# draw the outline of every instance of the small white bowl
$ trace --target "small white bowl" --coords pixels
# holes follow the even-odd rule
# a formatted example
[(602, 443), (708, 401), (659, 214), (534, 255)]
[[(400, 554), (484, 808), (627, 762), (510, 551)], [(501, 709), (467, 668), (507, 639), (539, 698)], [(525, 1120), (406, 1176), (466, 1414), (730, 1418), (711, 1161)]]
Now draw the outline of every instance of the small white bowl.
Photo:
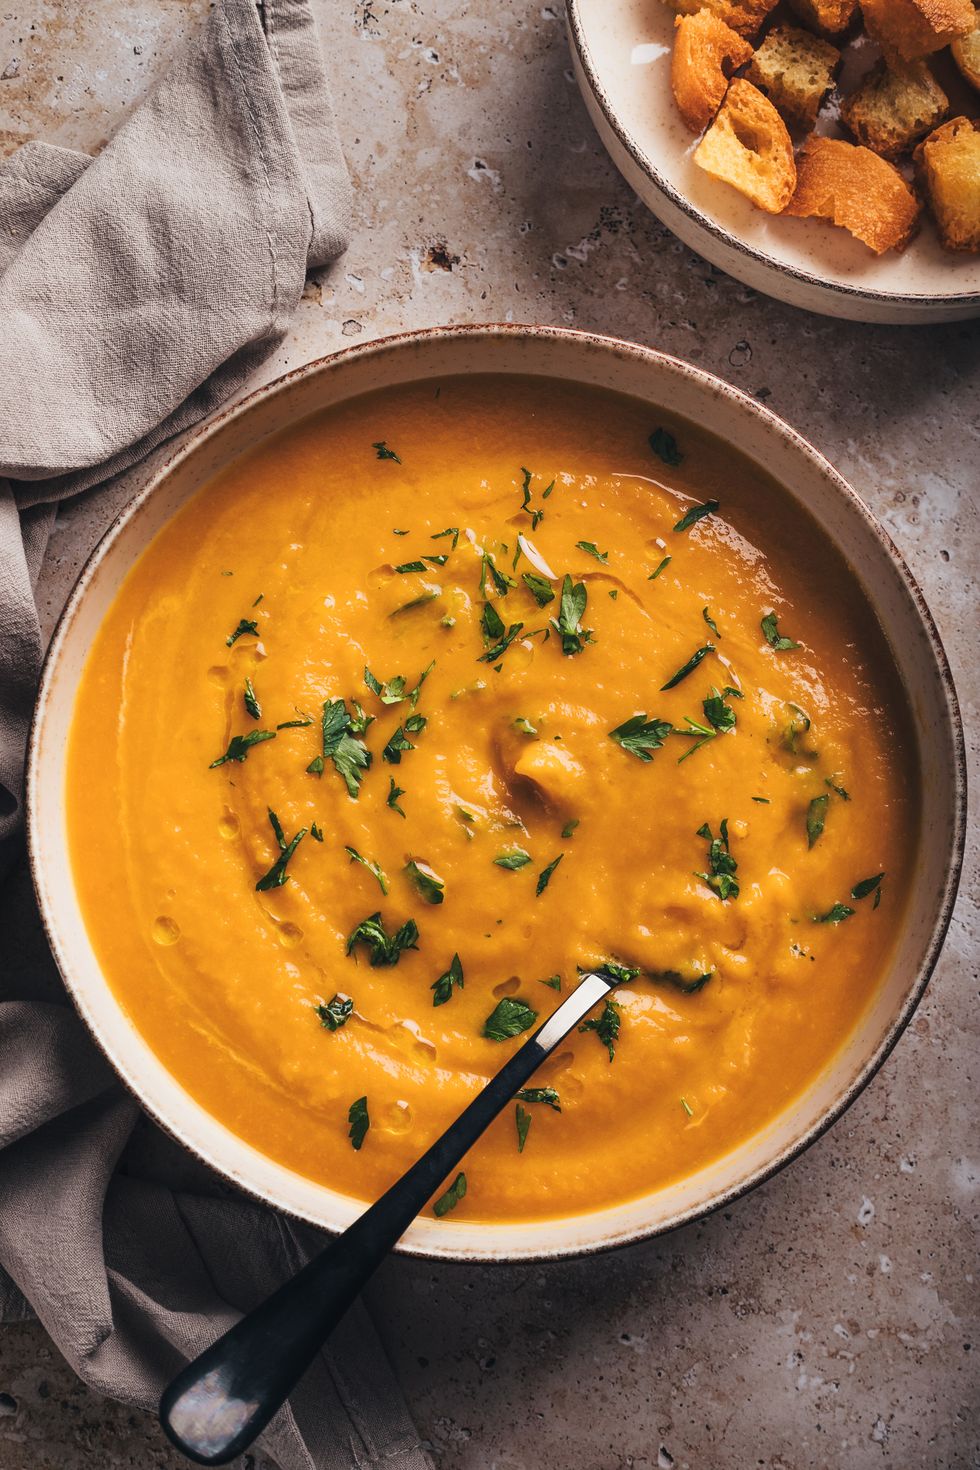
[(903, 253), (889, 252), (879, 258), (847, 232), (824, 221), (771, 216), (759, 210), (733, 188), (710, 177), (692, 161), (696, 140), (679, 118), (669, 81), (675, 15), (662, 0), (567, 0), (569, 34), (575, 73), (590, 115), (613, 161), (644, 203), (689, 247), (744, 284), (795, 306), (833, 316), (866, 322), (911, 324), (965, 319), (980, 315), (980, 256), (944, 251), (931, 220), (924, 220), (920, 232)]
[(955, 693), (940, 641), (924, 600), (896, 550), (853, 491), (813, 448), (757, 402), (698, 369), (656, 352), (606, 338), (542, 327), (492, 326), (433, 329), (358, 346), (295, 371), (221, 413), (190, 437), (112, 526), (89, 560), (66, 606), (47, 657), (30, 741), (27, 802), (29, 850), (38, 902), (64, 981), (100, 1047), (149, 1112), (188, 1148), (245, 1191), (333, 1232), (348, 1226), (364, 1206), (282, 1166), (247, 1144), (201, 1107), (166, 1070), (120, 1007), (97, 961), (84, 926), (67, 851), (65, 823), (66, 745), (79, 678), (95, 634), (125, 575), (154, 535), (205, 482), (260, 440), (321, 409), (367, 391), (435, 376), (481, 373), (534, 374), (611, 389), (637, 397), (701, 424), (761, 464), (798, 498), (845, 554), (888, 635), (909, 698), (921, 754), (924, 820), (918, 868), (894, 961), (866, 1015), (826, 1072), (765, 1130), (722, 1159), (680, 1183), (614, 1208), (554, 1220), (502, 1225), (419, 1217), (403, 1239), (401, 1249), (415, 1254), (471, 1260), (541, 1259), (589, 1252), (645, 1238), (712, 1211), (768, 1177), (816, 1138), (857, 1095), (894, 1045), (925, 988), (949, 922), (962, 856), (965, 798), (963, 741)]

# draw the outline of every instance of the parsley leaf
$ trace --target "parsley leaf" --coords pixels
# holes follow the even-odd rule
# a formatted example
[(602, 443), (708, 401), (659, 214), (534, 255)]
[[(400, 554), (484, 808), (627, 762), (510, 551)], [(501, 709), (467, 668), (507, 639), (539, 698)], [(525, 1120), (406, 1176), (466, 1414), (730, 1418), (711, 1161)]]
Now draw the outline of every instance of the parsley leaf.
[(366, 1095), (353, 1102), (348, 1110), (349, 1136), (352, 1146), (356, 1150), (360, 1149), (370, 1125)]
[(813, 922), (831, 924), (836, 926), (854, 914), (855, 910), (840, 902), (835, 902), (825, 915), (813, 916)]
[(487, 644), (493, 643), (500, 639), (505, 633), (505, 626), (492, 603), (485, 602), (481, 618), (484, 639)]
[(383, 895), (387, 896), (389, 891), (387, 878), (377, 861), (371, 861), (365, 858), (352, 846), (345, 845), (345, 849), (352, 863), (357, 862), (370, 872), (376, 879), (381, 889)]
[(778, 630), (778, 620), (775, 613), (770, 612), (761, 619), (761, 629), (768, 644), (776, 651), (788, 651), (797, 649), (801, 647), (799, 643), (780, 634)]
[(316, 1012), (323, 1027), (331, 1031), (336, 1031), (346, 1024), (353, 1012), (354, 1003), (351, 997), (335, 994), (330, 1003), (317, 1005)]
[(809, 849), (813, 847), (824, 831), (825, 823), (829, 800), (829, 796), (825, 794), (813, 798), (808, 804), (806, 816), (806, 829)]
[(258, 630), (257, 621), (242, 619), (234, 630), (226, 639), (226, 646), (229, 647), (233, 646), (237, 639), (245, 635), (258, 635)]
[(518, 1101), (515, 1111), (515, 1118), (519, 1153), (523, 1152), (532, 1121), (530, 1113)]
[(429, 904), (438, 905), (443, 903), (445, 892), (445, 882), (431, 868), (412, 859), (406, 865), (404, 870), (416, 886), (420, 894)]
[(332, 701), (324, 701), (322, 709), (322, 739), (324, 760), (331, 759), (336, 769), (343, 779), (350, 797), (356, 800), (363, 774), (372, 764), (372, 756), (361, 740), (352, 734), (353, 720), (343, 700), (337, 699)]
[(425, 572), (426, 568), (425, 563), (421, 560), (415, 560), (394, 566), (394, 571), (399, 574), (405, 574)]
[(538, 733), (537, 728), (530, 723), (524, 716), (519, 716), (514, 719), (513, 723), (520, 732), (530, 737), (535, 737)]
[(433, 533), (430, 539), (440, 539), (448, 536), (452, 536), (452, 550), (455, 550), (458, 544), (460, 529), (459, 527), (448, 527), (437, 533)]
[(255, 719), (261, 718), (261, 707), (251, 682), (250, 678), (246, 677), (244, 689), (244, 703), (247, 713)]
[(716, 623), (713, 619), (707, 606), (702, 609), (702, 615), (703, 619), (713, 634), (720, 639), (721, 636)]
[(621, 1007), (614, 1001), (606, 999), (603, 1010), (598, 1018), (592, 1018), (582, 1023), (578, 1028), (579, 1032), (595, 1031), (598, 1039), (607, 1048), (610, 1062), (614, 1059), (615, 1047), (619, 1037), (621, 1021)]
[(876, 893), (876, 907), (878, 898), (878, 890), (885, 874), (883, 872), (860, 881), (852, 888), (850, 896), (854, 899), (861, 900), (867, 897), (872, 893)]
[(442, 1196), (433, 1204), (433, 1212), (437, 1217), (442, 1218), (456, 1207), (466, 1194), (467, 1186), (466, 1176), (464, 1172), (460, 1172)]
[(523, 1001), (504, 996), (484, 1023), (482, 1034), (485, 1038), (500, 1042), (513, 1038), (528, 1030), (536, 1021), (538, 1013)]
[(539, 606), (545, 606), (554, 599), (555, 593), (550, 581), (544, 577), (531, 572), (524, 572), (522, 576), (522, 580), (535, 599)]
[(699, 974), (693, 977), (687, 977), (674, 970), (657, 971), (654, 978), (668, 982), (685, 994), (689, 995), (694, 994), (701, 990), (713, 977), (714, 971)]
[(323, 774), (324, 768), (324, 761), (323, 756), (318, 754), (311, 761), (306, 769), (306, 773), (313, 774), (319, 778)]
[(648, 575), (648, 580), (656, 580), (666, 568), (672, 560), (672, 556), (665, 555), (659, 564), (653, 572)]
[(377, 452), (377, 458), (380, 460), (389, 460), (394, 461), (400, 464), (402, 463), (398, 454), (388, 448), (385, 441), (376, 441), (371, 445)]
[(405, 699), (405, 687), (406, 681), (403, 676), (397, 676), (385, 682), (379, 681), (366, 665), (364, 671), (364, 681), (369, 690), (381, 699), (384, 704), (391, 705), (401, 702)]
[(424, 606), (443, 595), (441, 586), (432, 586), (418, 596), (401, 605), (388, 614), (389, 618), (394, 618), (407, 612)]
[[(599, 966), (595, 967), (609, 975), (618, 984), (629, 983), (640, 975), (641, 971), (639, 967), (628, 966), (606, 958)], [(578, 966), (579, 973), (586, 973), (582, 966)]]
[(580, 819), (572, 819), (562, 828), (561, 835), (562, 839), (568, 839), (572, 837), (576, 828), (580, 825)]
[(415, 745), (407, 738), (406, 731), (417, 733), (424, 729), (427, 724), (427, 719), (422, 716), (414, 715), (405, 721), (404, 726), (400, 725), (392, 735), (382, 751), (382, 758), (387, 762), (400, 765), (402, 752), (416, 749)]
[(562, 650), (566, 656), (581, 653), (586, 643), (594, 641), (593, 631), (581, 627), (581, 619), (585, 612), (587, 604), (587, 590), (584, 583), (574, 584), (570, 575), (564, 574), (561, 590), (559, 617), (550, 619), (550, 624), (561, 638)]
[(405, 794), (405, 790), (397, 786), (394, 778), (389, 778), (389, 789), (386, 801), (387, 806), (394, 810), (405, 819), (406, 815), (403, 810), (398, 804), (399, 798)]
[(540, 896), (547, 887), (554, 872), (563, 859), (564, 854), (560, 854), (542, 870), (538, 877), (536, 887), (536, 896)]
[(537, 1103), (549, 1106), (557, 1112), (561, 1112), (560, 1098), (556, 1088), (549, 1086), (541, 1087), (523, 1088), (518, 1091), (516, 1095), (519, 1100), (533, 1104)]
[(608, 736), (625, 750), (646, 763), (652, 760), (651, 752), (662, 747), (667, 736), (671, 733), (673, 728), (669, 722), (653, 717), (648, 721), (645, 713), (638, 713), (610, 732)]
[(449, 969), (435, 981), (431, 987), (433, 994), (433, 1006), (438, 1006), (448, 1002), (451, 998), (455, 987), (460, 989), (464, 988), (464, 971), (458, 953), (454, 953)]
[(386, 932), (380, 912), (376, 912), (360, 922), (349, 935), (346, 946), (346, 955), (351, 955), (356, 944), (363, 943), (370, 948), (370, 964), (372, 968), (396, 966), (403, 951), (417, 949), (418, 929), (414, 921), (408, 918), (392, 936)]
[(582, 550), (592, 556), (598, 561), (603, 564), (608, 564), (608, 552), (600, 552), (596, 544), (592, 542), (582, 540), (576, 543), (577, 548)]
[(256, 891), (267, 891), (273, 888), (283, 886), (287, 880), (286, 867), (308, 829), (303, 826), (287, 845), (285, 841), (283, 830), (276, 814), (268, 807), (268, 815), (280, 850), (280, 854), (270, 869), (255, 885)]
[(690, 508), (672, 529), (676, 532), (684, 532), (706, 516), (715, 512), (719, 509), (719, 501), (712, 498), (701, 504)]
[(653, 452), (668, 466), (677, 467), (682, 463), (684, 456), (678, 449), (677, 442), (674, 436), (662, 427), (658, 427), (650, 434), (648, 442)]
[(311, 838), (319, 843), (323, 843), (324, 839), (322, 829), (314, 820), (311, 824), (310, 832)]
[(510, 588), (517, 586), (515, 580), (505, 573), (499, 570), (491, 553), (483, 552), (482, 557), (482, 563), (480, 583), (480, 594), (485, 597), (487, 575), (489, 575), (499, 596), (506, 596)]
[(850, 801), (850, 796), (847, 790), (835, 782), (832, 777), (827, 777), (824, 782), (828, 787), (845, 801)]
[(225, 753), (209, 764), (209, 769), (213, 769), (222, 765), (227, 762), (244, 762), (251, 747), (257, 744), (276, 738), (276, 733), (272, 731), (252, 731), (247, 734), (233, 736)]
[(737, 861), (730, 855), (727, 818), (720, 822), (720, 837), (714, 838), (707, 823), (703, 824), (696, 834), (709, 842), (708, 857), (709, 873), (698, 872), (694, 875), (701, 878), (720, 900), (737, 899), (739, 895), (739, 882), (734, 876), (737, 869)]
[(509, 626), (503, 637), (479, 657), (478, 661), (488, 662), (492, 664), (501, 658), (515, 639), (522, 632), (524, 625), (521, 621)]
[(514, 848), (500, 854), (493, 859), (494, 864), (506, 869), (516, 871), (532, 862), (531, 855), (521, 848)]
[(697, 650), (692, 656), (661, 688), (661, 692), (672, 689), (696, 669), (702, 660), (710, 653), (715, 652), (715, 645), (708, 643)]

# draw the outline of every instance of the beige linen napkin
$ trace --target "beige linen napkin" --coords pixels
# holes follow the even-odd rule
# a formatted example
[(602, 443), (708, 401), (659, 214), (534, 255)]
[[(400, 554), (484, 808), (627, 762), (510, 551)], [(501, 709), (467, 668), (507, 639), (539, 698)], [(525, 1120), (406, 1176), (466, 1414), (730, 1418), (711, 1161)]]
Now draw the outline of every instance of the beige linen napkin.
[[(241, 385), (284, 336), (310, 266), (323, 265), (347, 247), (349, 182), (337, 139), (309, 0), (216, 0), (204, 28), (96, 159), (33, 142), (0, 162), (0, 842), (9, 876), (0, 891), (0, 1321), (34, 1310), (79, 1374), (102, 1393), (150, 1408), (176, 1369), (307, 1258), (319, 1239), (230, 1189), (148, 1123), (101, 1057), (63, 992), (33, 904), (20, 843), (24, 745), (42, 654), (33, 590), (58, 500), (100, 484), (206, 414)], [(358, 1303), (265, 1438), (266, 1447), (287, 1470), (339, 1470), (382, 1463), (391, 1470), (431, 1470), (365, 1309)]]

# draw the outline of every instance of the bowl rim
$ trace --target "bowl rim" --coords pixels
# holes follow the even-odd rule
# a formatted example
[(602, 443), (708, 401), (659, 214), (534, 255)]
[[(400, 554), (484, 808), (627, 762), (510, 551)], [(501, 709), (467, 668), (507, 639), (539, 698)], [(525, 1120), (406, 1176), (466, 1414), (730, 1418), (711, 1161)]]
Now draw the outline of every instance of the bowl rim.
[(584, 78), (607, 124), (634, 163), (664, 198), (720, 243), (767, 269), (846, 300), (915, 307), (953, 308), (966, 305), (980, 306), (980, 290), (950, 293), (891, 291), (872, 286), (858, 286), (836, 281), (781, 260), (729, 230), (694, 205), (689, 198), (666, 179), (635, 137), (626, 129), (602, 81), (585, 33), (586, 28), (581, 11), (581, 0), (566, 0), (569, 36)]
[[(877, 1045), (830, 1107), (768, 1160), (738, 1180), (659, 1221), (612, 1230), (598, 1240), (523, 1250), (492, 1247), (494, 1224), (486, 1225), (487, 1246), (454, 1245), (447, 1230), (445, 1246), (417, 1242), (410, 1228), (393, 1249), (400, 1254), (462, 1264), (533, 1263), (585, 1257), (643, 1242), (703, 1219), (728, 1206), (770, 1180), (821, 1138), (866, 1088), (892, 1052), (919, 1005), (938, 960), (951, 921), (964, 859), (967, 807), (966, 752), (960, 707), (946, 652), (925, 597), (899, 550), (854, 489), (805, 437), (760, 402), (710, 372), (657, 349), (592, 331), (521, 323), (488, 323), (435, 326), (388, 335), (311, 360), (259, 387), (220, 410), (186, 434), (109, 524), (85, 561), (55, 625), (44, 658), (29, 734), (25, 786), (25, 805), (29, 869), (45, 935), (69, 997), (95, 1043), (123, 1085), (163, 1131), (246, 1196), (330, 1234), (338, 1233), (319, 1217), (288, 1204), (258, 1184), (250, 1183), (200, 1144), (189, 1139), (180, 1125), (142, 1095), (137, 1072), (101, 1035), (99, 1021), (72, 975), (68, 957), (63, 954), (48, 903), (36, 816), (42, 773), (40, 738), (61, 649), (87, 588), (121, 533), (171, 473), (227, 425), (300, 380), (341, 368), (347, 363), (435, 342), (473, 342), (512, 338), (564, 342), (577, 352), (598, 349), (687, 378), (702, 390), (725, 396), (802, 454), (860, 516), (898, 572), (918, 614), (932, 654), (945, 699), (944, 712), (953, 751), (953, 820), (950, 856), (926, 951), (900, 1006)], [(568, 1218), (587, 1220), (588, 1212)]]

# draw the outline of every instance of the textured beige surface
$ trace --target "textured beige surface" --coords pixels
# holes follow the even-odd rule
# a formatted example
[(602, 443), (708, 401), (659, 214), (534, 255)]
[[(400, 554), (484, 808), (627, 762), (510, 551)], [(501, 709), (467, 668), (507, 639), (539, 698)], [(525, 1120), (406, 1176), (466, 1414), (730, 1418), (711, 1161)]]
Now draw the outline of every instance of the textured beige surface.
[[(832, 1133), (777, 1179), (724, 1214), (658, 1242), (574, 1265), (490, 1269), (389, 1261), (370, 1295), (421, 1427), (445, 1470), (913, 1470), (969, 1470), (980, 1465), (977, 1215), (980, 1202), (980, 985), (977, 956), (978, 871), (973, 850), (946, 950), (921, 1011), (880, 1076)], [(924, 587), (948, 646), (967, 720), (976, 773), (977, 579), (980, 557), (980, 330), (976, 327), (877, 329), (811, 317), (756, 296), (687, 253), (632, 197), (597, 144), (570, 75), (560, 7), (513, 0), (321, 0), (342, 127), (358, 194), (356, 236), (347, 258), (308, 293), (293, 335), (263, 376), (352, 341), (434, 322), (514, 319), (577, 325), (633, 338), (688, 358), (761, 397), (823, 450), (881, 516)], [(98, 145), (202, 9), (203, 0), (8, 0), (0, 19), (0, 83), (0, 148), (35, 135), (90, 148)], [(0, 1470), (177, 1466), (147, 1418), (97, 1401), (72, 1380), (35, 1325), (0, 1332)], [(69, 510), (52, 546), (42, 591), (50, 621), (109, 512), (82, 503)]]

